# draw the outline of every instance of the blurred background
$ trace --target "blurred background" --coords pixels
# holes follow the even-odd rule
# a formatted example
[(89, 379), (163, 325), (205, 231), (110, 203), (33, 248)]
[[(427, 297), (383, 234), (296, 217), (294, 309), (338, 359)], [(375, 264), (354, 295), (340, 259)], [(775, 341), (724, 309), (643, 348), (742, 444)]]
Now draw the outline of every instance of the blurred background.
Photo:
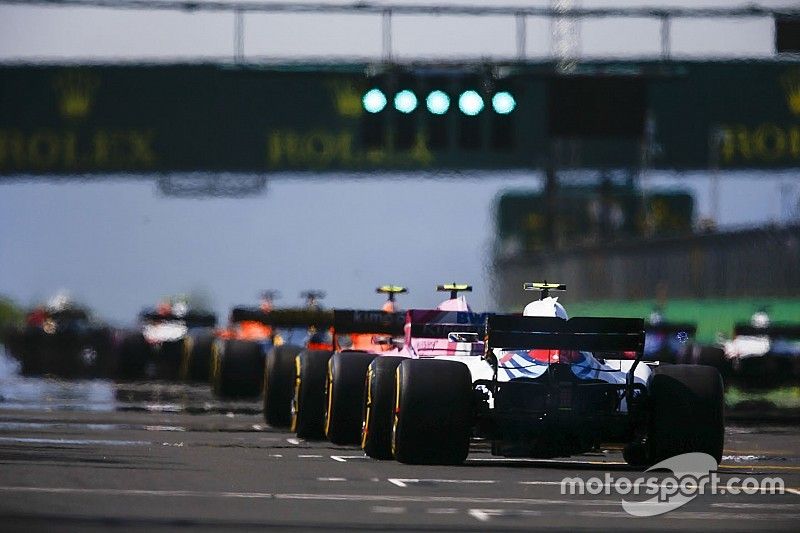
[(141, 307), (181, 293), (224, 316), (232, 305), (255, 301), (263, 288), (281, 289), (283, 305), (298, 305), (303, 288), (323, 288), (329, 307), (376, 307), (375, 285), (392, 282), (409, 286), (405, 307), (436, 305), (435, 283), (472, 282), (475, 309), (517, 311), (527, 301), (521, 282), (545, 279), (568, 284), (562, 299), (571, 313), (646, 316), (657, 306), (668, 320), (696, 322), (698, 339), (708, 342), (764, 307), (777, 322), (800, 318), (800, 20), (791, 2), (765, 1), (746, 6), (723, 1), (574, 0), (485, 2), (455, 1), (289, 2), (0, 1), (0, 291), (10, 317), (64, 290), (112, 324), (131, 324)]

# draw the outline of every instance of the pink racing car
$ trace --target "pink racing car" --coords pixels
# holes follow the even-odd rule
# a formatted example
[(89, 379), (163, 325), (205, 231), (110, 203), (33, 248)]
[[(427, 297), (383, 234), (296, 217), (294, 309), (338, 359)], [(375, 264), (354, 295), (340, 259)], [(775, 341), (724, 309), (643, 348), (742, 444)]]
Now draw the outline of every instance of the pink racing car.
[(463, 284), (448, 284), (438, 286), (436, 290), (450, 293), (450, 298), (438, 305), (436, 309), (407, 310), (404, 327), (404, 337), (395, 352), (386, 352), (380, 357), (373, 357), (362, 378), (364, 385), (353, 393), (362, 395), (361, 430), (360, 445), (368, 456), (378, 459), (392, 459), (391, 440), (391, 419), (375, 414), (390, 412), (394, 401), (392, 397), (396, 370), (402, 361), (409, 358), (423, 358), (441, 356), (468, 356), (479, 355), (484, 352), (483, 333), (486, 315), (472, 311), (464, 296), (459, 296), (459, 292), (469, 292), (473, 287)]

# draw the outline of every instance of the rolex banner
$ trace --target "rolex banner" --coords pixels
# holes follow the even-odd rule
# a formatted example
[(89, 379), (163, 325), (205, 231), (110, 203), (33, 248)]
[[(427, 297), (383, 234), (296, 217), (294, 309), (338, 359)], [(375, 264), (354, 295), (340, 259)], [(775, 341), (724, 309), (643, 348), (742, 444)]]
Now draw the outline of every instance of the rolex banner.
[(202, 65), (0, 65), (0, 175), (63, 175), (205, 171), (260, 173), (290, 171), (459, 170), (463, 169), (590, 168), (646, 167), (669, 169), (776, 169), (800, 167), (800, 61), (753, 61), (580, 63), (568, 74), (558, 73), (550, 63), (476, 65), (277, 65), (266, 66)]

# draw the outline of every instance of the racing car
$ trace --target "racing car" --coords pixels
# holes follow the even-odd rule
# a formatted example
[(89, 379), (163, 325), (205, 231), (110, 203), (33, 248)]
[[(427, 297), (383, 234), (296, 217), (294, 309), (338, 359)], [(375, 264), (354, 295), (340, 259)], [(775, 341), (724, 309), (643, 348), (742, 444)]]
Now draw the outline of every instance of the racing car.
[(116, 373), (118, 378), (124, 380), (149, 379), (176, 380), (187, 375), (190, 360), (201, 360), (200, 351), (210, 352), (213, 340), (212, 333), (216, 323), (216, 316), (212, 313), (202, 310), (191, 310), (186, 302), (180, 298), (173, 301), (164, 301), (154, 308), (146, 308), (139, 315), (139, 328), (124, 334), (118, 352)]
[[(267, 360), (268, 356), (291, 359), (305, 347), (331, 349), (328, 331), (332, 322), (332, 313), (321, 309), (318, 301), (325, 296), (322, 291), (306, 291), (300, 294), (307, 300), (304, 308), (273, 309), (272, 301), (276, 293), (265, 293), (259, 308), (237, 307), (232, 310), (229, 327), (218, 336), (213, 353), (211, 369), (211, 382), (214, 393), (219, 396), (244, 398), (258, 396), (264, 387), (265, 377), (269, 375)], [(291, 383), (287, 388), (291, 392)]]
[(106, 325), (97, 321), (87, 309), (74, 303), (67, 295), (62, 293), (52, 298), (46, 305), (36, 307), (26, 314), (24, 325), (8, 332), (6, 342), (9, 353), (20, 361), (22, 375), (39, 376), (48, 374), (68, 378), (110, 378), (113, 371), (113, 331)]
[(333, 354), (324, 351), (306, 352), (298, 356), (292, 414), (292, 426), (299, 436), (307, 438), (319, 438), (326, 437), (335, 444), (358, 444), (362, 425), (362, 405), (367, 367), (376, 356), (396, 351), (403, 333), (404, 315), (396, 311), (395, 303), (396, 295), (407, 292), (404, 287), (392, 285), (377, 287), (376, 292), (388, 295), (381, 310), (334, 310), (333, 333)]
[(329, 435), (334, 442), (357, 444), (361, 423), (360, 404), (363, 398), (364, 378), (366, 367), (374, 356), (385, 351), (395, 350), (393, 338), (402, 334), (402, 316), (394, 311), (396, 295), (407, 292), (405, 288), (393, 285), (377, 287), (376, 292), (388, 295), (381, 310), (334, 310), (331, 332), (331, 347), (311, 346), (297, 354), (282, 353), (276, 350), (269, 354), (265, 376), (264, 407), (265, 421), (275, 427), (287, 426), (299, 436), (308, 439), (322, 439)]
[(764, 311), (758, 311), (748, 323), (735, 324), (733, 338), (722, 342), (721, 347), (716, 349), (723, 353), (724, 359), (731, 371), (730, 379), (738, 385), (757, 388), (763, 388), (800, 383), (800, 324), (772, 324)]
[(472, 435), (492, 441), (492, 454), (513, 457), (560, 457), (590, 451), (601, 443), (616, 442), (624, 444), (623, 456), (628, 463), (639, 466), (648, 465), (681, 453), (704, 452), (721, 461), (724, 436), (722, 379), (716, 368), (700, 365), (661, 365), (643, 362), (644, 340), (644, 320), (639, 318), (568, 318), (566, 311), (548, 292), (567, 289), (563, 284), (526, 283), (524, 289), (541, 291), (540, 299), (527, 305), (522, 315), (486, 315), (484, 354), (480, 356), (436, 356), (405, 359), (396, 370), (391, 411), (391, 446), (394, 457), (401, 462), (417, 464), (461, 464), (467, 457)]
[(384, 353), (381, 357), (374, 358), (367, 369), (365, 380), (366, 389), (362, 406), (362, 423), (360, 445), (367, 455), (376, 459), (392, 459), (391, 440), (391, 411), (394, 404), (394, 384), (397, 367), (406, 359), (411, 358), (442, 356), (480, 356), (484, 352), (483, 334), (486, 315), (473, 312), (461, 292), (471, 292), (472, 286), (465, 284), (450, 283), (437, 286), (437, 291), (449, 293), (449, 298), (438, 305), (436, 309), (412, 309), (405, 314), (404, 337), (398, 350)]

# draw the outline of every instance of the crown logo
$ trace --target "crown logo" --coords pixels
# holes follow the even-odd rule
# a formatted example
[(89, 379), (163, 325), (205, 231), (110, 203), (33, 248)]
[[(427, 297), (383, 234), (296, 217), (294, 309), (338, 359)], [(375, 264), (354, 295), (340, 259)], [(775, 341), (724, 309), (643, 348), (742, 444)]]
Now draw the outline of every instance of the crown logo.
[(67, 71), (57, 75), (53, 83), (59, 98), (58, 106), (61, 116), (66, 119), (81, 119), (86, 117), (91, 110), (93, 97), (100, 81), (95, 76), (83, 71)]
[(337, 112), (342, 116), (352, 118), (356, 118), (360, 116), (362, 111), (361, 95), (357, 89), (350, 83), (342, 82), (337, 82), (332, 84), (332, 91)]
[(791, 113), (795, 115), (800, 115), (800, 69), (794, 69), (789, 71), (781, 77), (781, 83), (785, 92), (787, 105)]

